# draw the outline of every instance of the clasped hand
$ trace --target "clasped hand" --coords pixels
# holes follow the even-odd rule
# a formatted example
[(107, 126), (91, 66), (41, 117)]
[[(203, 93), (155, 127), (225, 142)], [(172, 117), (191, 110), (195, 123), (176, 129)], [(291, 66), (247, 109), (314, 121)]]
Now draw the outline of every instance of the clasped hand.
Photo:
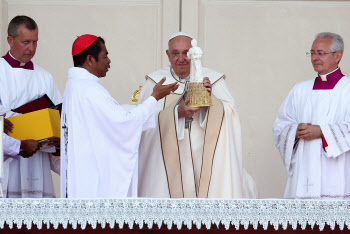
[(25, 140), (21, 141), (21, 146), (19, 147), (23, 150), (18, 154), (25, 158), (30, 157), (34, 154), (40, 149), (40, 145), (37, 141), (30, 139), (29, 140)]
[(310, 140), (318, 138), (322, 138), (322, 133), (321, 129), (319, 125), (313, 125), (310, 123), (300, 123), (298, 126), (296, 134), (296, 139), (299, 139)]

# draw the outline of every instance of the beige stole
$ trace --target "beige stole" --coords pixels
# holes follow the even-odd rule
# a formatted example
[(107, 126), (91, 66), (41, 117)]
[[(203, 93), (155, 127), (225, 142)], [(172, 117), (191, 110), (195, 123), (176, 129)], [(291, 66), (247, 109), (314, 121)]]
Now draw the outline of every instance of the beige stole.
[[(175, 122), (174, 115), (175, 106), (179, 104), (183, 99), (183, 95), (171, 94), (166, 97), (163, 111), (160, 112), (159, 117), (159, 128), (161, 140), (161, 144), (165, 168), (166, 170), (170, 196), (172, 198), (182, 198), (184, 197), (180, 158), (179, 147)], [(224, 110), (222, 102), (213, 95), (211, 95), (213, 104), (208, 110), (207, 123), (205, 132), (204, 145), (202, 160), (202, 166), (199, 185), (199, 191), (198, 198), (207, 198), (209, 189), (214, 155), (224, 115)]]

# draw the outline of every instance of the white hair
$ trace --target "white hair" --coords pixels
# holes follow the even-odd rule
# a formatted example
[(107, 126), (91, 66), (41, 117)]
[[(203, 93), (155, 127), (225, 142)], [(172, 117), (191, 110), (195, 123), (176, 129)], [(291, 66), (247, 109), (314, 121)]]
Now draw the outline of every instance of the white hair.
[(340, 51), (344, 52), (344, 42), (341, 36), (337, 34), (329, 32), (320, 32), (322, 33), (318, 33), (315, 37), (315, 40), (319, 38), (329, 38), (333, 39), (332, 44), (330, 47), (330, 48), (333, 52)]

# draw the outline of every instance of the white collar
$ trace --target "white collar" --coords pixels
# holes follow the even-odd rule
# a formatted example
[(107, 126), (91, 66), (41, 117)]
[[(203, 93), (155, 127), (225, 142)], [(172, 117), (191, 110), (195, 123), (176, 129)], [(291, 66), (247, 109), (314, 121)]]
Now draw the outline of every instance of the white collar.
[(70, 67), (68, 73), (68, 78), (71, 79), (85, 79), (92, 80), (96, 82), (99, 82), (100, 79), (96, 76), (84, 68), (80, 67)]
[[(14, 59), (19, 62), (16, 58), (14, 58), (10, 52), (9, 50), (9, 55)], [(21, 63), (20, 61), (20, 66), (25, 66), (26, 63)]]
[(339, 69), (339, 67), (334, 70), (326, 74), (322, 75), (319, 74), (319, 76), (320, 76), (322, 81), (327, 81), (327, 75), (328, 75), (334, 72)]
[(187, 81), (189, 81), (190, 76), (188, 76), (184, 78), (180, 78), (180, 82), (185, 83)]

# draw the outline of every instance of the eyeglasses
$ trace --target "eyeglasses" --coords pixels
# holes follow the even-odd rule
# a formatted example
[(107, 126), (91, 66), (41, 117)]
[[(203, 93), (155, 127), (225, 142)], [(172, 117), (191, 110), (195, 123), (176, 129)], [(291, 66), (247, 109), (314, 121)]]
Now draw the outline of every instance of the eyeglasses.
[(318, 53), (314, 52), (307, 52), (306, 55), (307, 57), (311, 57), (315, 55), (319, 57), (323, 57), (328, 54), (333, 54), (339, 51), (335, 51), (333, 52), (327, 52), (329, 53), (322, 52)]

